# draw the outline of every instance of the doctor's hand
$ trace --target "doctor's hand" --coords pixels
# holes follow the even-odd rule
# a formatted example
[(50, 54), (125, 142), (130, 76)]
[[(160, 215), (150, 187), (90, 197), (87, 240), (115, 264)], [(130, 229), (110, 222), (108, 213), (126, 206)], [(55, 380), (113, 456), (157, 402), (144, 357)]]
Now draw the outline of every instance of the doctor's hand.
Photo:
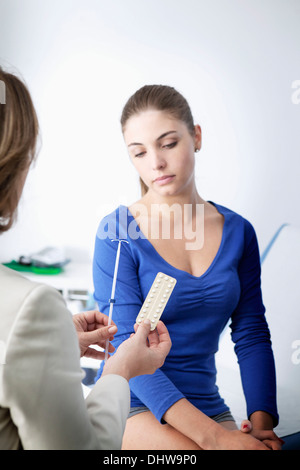
[[(100, 360), (104, 359), (105, 353), (104, 351), (99, 351), (89, 346), (96, 345), (104, 349), (106, 344), (106, 339), (112, 340), (117, 328), (113, 321), (112, 321), (110, 326), (108, 326), (108, 316), (98, 311), (94, 310), (73, 315), (73, 322), (77, 333), (80, 349), (80, 356), (83, 356)], [(116, 349), (109, 343), (109, 353), (113, 352)]]
[(108, 359), (104, 367), (102, 375), (111, 374), (117, 374), (122, 376), (128, 380), (138, 375), (152, 374), (163, 365), (164, 361), (170, 350), (172, 343), (167, 329), (163, 322), (159, 321), (155, 330), (150, 332), (150, 322), (147, 319), (138, 326), (134, 326), (135, 332), (119, 346), (115, 354)]

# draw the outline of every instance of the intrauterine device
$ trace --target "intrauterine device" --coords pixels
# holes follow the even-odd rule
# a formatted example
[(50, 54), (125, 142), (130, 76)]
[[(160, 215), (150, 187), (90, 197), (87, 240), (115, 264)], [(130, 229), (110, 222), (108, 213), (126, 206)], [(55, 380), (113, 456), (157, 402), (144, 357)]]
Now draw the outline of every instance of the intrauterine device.
[(146, 298), (136, 319), (136, 323), (139, 324), (146, 319), (149, 319), (151, 323), (151, 332), (155, 329), (160, 318), (164, 310), (172, 292), (176, 284), (176, 279), (172, 277), (161, 272), (159, 272), (156, 277), (150, 289)]

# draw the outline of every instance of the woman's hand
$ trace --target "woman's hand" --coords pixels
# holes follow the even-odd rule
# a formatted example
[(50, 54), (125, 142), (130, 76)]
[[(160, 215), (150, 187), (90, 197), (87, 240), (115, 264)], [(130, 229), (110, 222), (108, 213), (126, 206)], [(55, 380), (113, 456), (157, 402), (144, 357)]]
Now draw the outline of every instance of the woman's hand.
[(216, 445), (213, 449), (220, 450), (270, 450), (265, 444), (248, 433), (243, 432), (238, 430), (231, 431), (223, 429), (225, 430), (222, 433), (221, 438), (218, 439)]
[[(104, 351), (99, 351), (89, 346), (96, 345), (105, 350), (106, 340), (112, 341), (114, 335), (117, 331), (117, 328), (113, 321), (109, 327), (108, 324), (108, 316), (98, 311), (94, 310), (95, 311), (88, 311), (73, 315), (73, 322), (77, 332), (80, 349), (80, 356), (83, 356), (100, 360), (104, 359), (105, 353)], [(110, 343), (108, 352), (113, 352), (115, 349)]]
[(259, 440), (264, 444), (271, 450), (281, 450), (282, 446), (285, 442), (277, 436), (272, 430), (266, 430), (254, 429), (251, 422), (248, 420), (244, 420), (241, 424), (241, 431), (245, 433), (251, 434), (254, 437)]
[(171, 347), (171, 340), (167, 329), (163, 322), (159, 321), (155, 330), (150, 332), (150, 322), (146, 320), (139, 325), (135, 325), (135, 334), (133, 334), (119, 346), (115, 354), (109, 358), (104, 367), (103, 371), (103, 375), (110, 373), (114, 373), (124, 376), (127, 380), (138, 375), (153, 374), (156, 370), (162, 366)]

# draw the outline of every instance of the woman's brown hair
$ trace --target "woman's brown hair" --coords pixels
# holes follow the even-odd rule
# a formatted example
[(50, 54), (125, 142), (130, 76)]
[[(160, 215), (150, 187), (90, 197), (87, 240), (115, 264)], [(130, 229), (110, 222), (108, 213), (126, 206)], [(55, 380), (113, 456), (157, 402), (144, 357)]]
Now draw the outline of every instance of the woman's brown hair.
[(15, 219), (20, 195), (20, 190), (25, 173), (34, 159), (36, 154), (36, 146), (38, 131), (38, 122), (35, 110), (28, 90), (21, 80), (14, 75), (6, 72), (0, 68), (0, 79), (5, 95), (4, 104), (0, 104), (0, 234), (11, 227)]
[[(124, 132), (126, 124), (130, 117), (149, 109), (153, 109), (166, 112), (177, 119), (182, 121), (186, 124), (188, 129), (192, 136), (194, 136), (194, 121), (188, 102), (177, 90), (172, 87), (164, 85), (145, 85), (134, 93), (128, 100), (123, 109), (121, 117), (121, 121), (122, 131)], [(148, 188), (140, 178), (141, 191), (143, 196), (148, 190)]]

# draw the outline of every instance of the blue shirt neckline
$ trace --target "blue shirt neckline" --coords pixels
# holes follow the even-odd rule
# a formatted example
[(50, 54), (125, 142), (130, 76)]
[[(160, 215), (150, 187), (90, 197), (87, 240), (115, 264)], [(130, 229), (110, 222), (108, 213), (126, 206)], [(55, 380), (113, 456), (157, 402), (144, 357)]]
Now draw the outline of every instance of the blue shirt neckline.
[[(135, 241), (146, 241), (155, 256), (158, 257), (161, 262), (168, 266), (168, 268), (172, 270), (176, 273), (180, 273), (181, 275), (189, 277), (196, 280), (199, 280), (203, 278), (208, 275), (213, 268), (217, 262), (221, 254), (225, 241), (227, 229), (227, 218), (224, 212), (220, 206), (212, 201), (206, 201), (212, 204), (216, 208), (219, 213), (223, 215), (224, 219), (221, 242), (217, 252), (213, 260), (207, 269), (203, 274), (199, 276), (195, 276), (184, 270), (179, 269), (175, 267), (166, 261), (157, 251), (152, 244), (144, 234), (142, 238)], [(128, 207), (122, 205), (119, 207), (125, 207), (139, 229), (143, 233), (138, 226), (136, 222), (134, 217)]]

